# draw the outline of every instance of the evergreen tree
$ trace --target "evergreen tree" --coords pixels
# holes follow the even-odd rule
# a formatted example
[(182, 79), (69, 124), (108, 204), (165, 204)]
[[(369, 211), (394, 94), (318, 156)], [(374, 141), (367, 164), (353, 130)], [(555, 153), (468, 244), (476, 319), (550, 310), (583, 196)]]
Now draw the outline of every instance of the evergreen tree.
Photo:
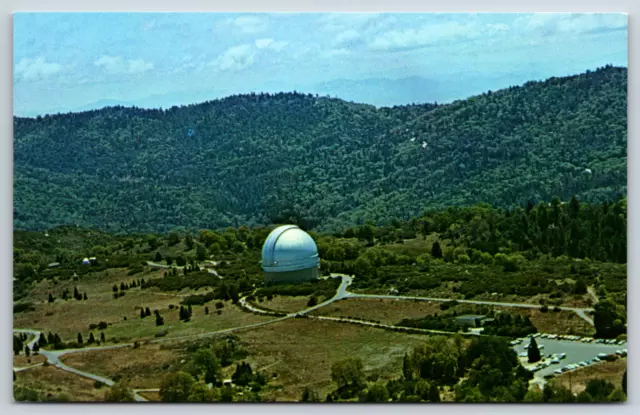
[(105, 336), (104, 332), (101, 332), (100, 339), (101, 343), (105, 343), (105, 341), (106, 343)]
[(432, 247), (431, 252), (431, 256), (434, 258), (442, 258), (443, 256), (443, 254), (440, 245), (438, 241), (435, 241)]
[(145, 315), (144, 309), (142, 307), (140, 310), (140, 318), (143, 319), (144, 319)]
[(120, 287), (120, 291), (125, 291), (126, 289), (124, 282), (121, 282)]
[(154, 258), (155, 262), (159, 262), (162, 261), (162, 254), (161, 256), (160, 252), (156, 252), (156, 253)]
[(115, 284), (114, 283), (112, 290), (115, 293), (119, 292), (118, 291), (118, 286)]
[(80, 332), (79, 334), (78, 332), (77, 339), (78, 344), (83, 344), (83, 338)]
[(83, 299), (82, 298), (80, 295), (78, 290), (77, 287), (74, 287), (74, 299), (79, 300)]
[(205, 315), (208, 315), (209, 313), (209, 309), (206, 305), (204, 308)]
[(531, 338), (531, 340), (527, 351), (528, 357), (528, 362), (530, 363), (534, 363), (540, 361), (541, 357), (541, 355), (536, 341), (535, 338)]
[(45, 337), (44, 333), (41, 332), (39, 338), (38, 343), (41, 348), (46, 346), (48, 342), (47, 341)]
[(30, 349), (28, 345), (25, 345), (24, 348), (25, 356), (29, 357), (30, 355), (31, 350)]
[(49, 303), (53, 303), (54, 301), (54, 299), (51, 293), (49, 293), (48, 297), (48, 301)]
[(95, 338), (93, 333), (91, 331), (89, 336), (88, 343), (88, 344), (92, 344), (95, 343)]
[(52, 344), (55, 343), (55, 337), (52, 332), (48, 332), (47, 337), (47, 342), (48, 344)]
[(40, 352), (39, 351), (40, 348), (38, 343), (36, 343), (38, 342), (34, 343), (33, 348), (34, 349), (32, 349), (34, 353)]
[(145, 316), (151, 316), (151, 312), (149, 308), (150, 307), (146, 307), (145, 312)]
[(626, 369), (623, 375), (622, 382), (622, 389), (625, 395), (627, 395), (627, 371)]
[(162, 316), (158, 313), (157, 315), (156, 313), (156, 326), (160, 326), (164, 325), (164, 321)]
[(86, 292), (84, 292), (83, 297), (84, 300), (87, 300), (88, 298)]

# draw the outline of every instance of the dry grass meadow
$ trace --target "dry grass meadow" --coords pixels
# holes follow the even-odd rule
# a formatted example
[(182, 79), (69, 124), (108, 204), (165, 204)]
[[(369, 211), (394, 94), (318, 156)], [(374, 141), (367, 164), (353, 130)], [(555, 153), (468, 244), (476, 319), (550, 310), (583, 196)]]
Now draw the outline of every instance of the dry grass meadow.
[(93, 380), (67, 372), (53, 366), (41, 366), (21, 371), (16, 373), (16, 380), (13, 385), (25, 387), (36, 391), (46, 398), (52, 398), (64, 393), (73, 401), (91, 402), (94, 401), (103, 401), (106, 388), (96, 388)]
[(310, 387), (318, 391), (322, 399), (334, 388), (330, 375), (332, 363), (355, 356), (362, 359), (367, 375), (379, 374), (383, 379), (400, 376), (404, 353), (416, 345), (426, 341), (428, 337), (420, 335), (412, 335), (388, 332), (380, 329), (309, 319), (294, 319), (237, 334), (250, 354), (248, 360), (254, 368), (264, 371), (270, 380), (262, 395), (265, 400), (294, 401), (299, 399), (304, 388)]
[(602, 362), (565, 373), (552, 379), (553, 384), (559, 384), (571, 389), (576, 394), (584, 391), (589, 380), (594, 379), (602, 379), (611, 382), (617, 387), (621, 387), (623, 375), (627, 367), (627, 358), (621, 358), (611, 362)]

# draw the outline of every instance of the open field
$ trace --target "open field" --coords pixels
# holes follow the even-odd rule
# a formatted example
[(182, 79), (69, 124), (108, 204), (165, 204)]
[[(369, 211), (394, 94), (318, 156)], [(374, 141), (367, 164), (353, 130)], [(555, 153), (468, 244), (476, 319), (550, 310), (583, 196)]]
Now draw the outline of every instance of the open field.
[(587, 323), (574, 312), (570, 311), (564, 311), (554, 312), (551, 307), (548, 312), (542, 312), (538, 309), (532, 309), (513, 307), (493, 307), (493, 309), (529, 317), (531, 321), (540, 333), (563, 334), (574, 334), (584, 336), (591, 336), (595, 333), (595, 329)]
[(157, 344), (144, 344), (136, 349), (131, 347), (109, 350), (80, 352), (62, 356), (60, 360), (64, 363), (76, 369), (92, 373), (115, 380), (122, 379), (128, 380), (132, 388), (141, 389), (147, 389), (158, 388), (164, 374), (181, 369), (182, 352), (178, 349), (172, 348)]
[(341, 317), (355, 317), (373, 321), (379, 321), (384, 324), (396, 324), (404, 318), (420, 318), (430, 314), (441, 313), (440, 304), (435, 302), (386, 299), (345, 299), (321, 308), (313, 312), (311, 315)]
[(95, 388), (94, 381), (65, 371), (53, 366), (40, 366), (16, 373), (16, 380), (13, 385), (25, 387), (36, 391), (41, 395), (41, 399), (51, 399), (63, 393), (69, 397), (71, 401), (103, 401), (106, 388)]
[(43, 363), (46, 359), (43, 355), (33, 355), (26, 357), (23, 353), (18, 356), (13, 355), (13, 367), (24, 367), (34, 365), (39, 363)]
[(552, 383), (557, 385), (559, 384), (571, 389), (576, 394), (584, 391), (589, 380), (594, 379), (601, 379), (606, 380), (612, 383), (617, 387), (621, 387), (623, 375), (627, 367), (627, 358), (621, 358), (611, 362), (601, 362), (594, 365), (563, 373), (563, 374), (553, 378)]
[(310, 387), (318, 391), (322, 399), (336, 386), (332, 384), (330, 373), (332, 363), (352, 357), (361, 357), (367, 376), (377, 373), (383, 378), (398, 377), (401, 372), (403, 354), (414, 346), (427, 340), (426, 336), (394, 333), (378, 329), (309, 319), (293, 319), (247, 332), (239, 333), (239, 337), (251, 355), (247, 359), (255, 369), (262, 369), (270, 380), (262, 395), (265, 400), (294, 401), (299, 399), (304, 388)]
[[(170, 337), (203, 333), (263, 321), (266, 317), (244, 312), (227, 301), (219, 316), (212, 302), (207, 304), (211, 314), (205, 315), (203, 306), (193, 306), (193, 314), (190, 323), (184, 323), (179, 320), (179, 308), (181, 299), (179, 295), (135, 288), (126, 291), (126, 295), (113, 300), (111, 288), (115, 280), (120, 281), (119, 276), (113, 275), (111, 281), (102, 284), (102, 291), (89, 292), (90, 288), (87, 285), (88, 300), (57, 300), (53, 303), (43, 303), (35, 305), (36, 310), (14, 314), (14, 326), (31, 328), (59, 334), (64, 341), (76, 341), (77, 333), (81, 333), (85, 341), (89, 335), (89, 325), (104, 321), (110, 324), (104, 332), (107, 342), (115, 337), (119, 340), (144, 340), (152, 338), (160, 328), (155, 325), (155, 315), (140, 319), (140, 307), (147, 307), (152, 311), (159, 310), (164, 320), (163, 329), (168, 330)], [(99, 340), (100, 332), (94, 329), (94, 336)], [(84, 284), (78, 284), (79, 291), (84, 292)], [(175, 305), (174, 309), (169, 309), (169, 305)]]
[[(256, 306), (272, 310), (286, 312), (296, 312), (308, 308), (307, 304), (309, 300), (310, 296), (276, 296), (271, 300), (264, 300), (263, 302), (255, 301)], [(318, 302), (323, 302), (320, 298)]]

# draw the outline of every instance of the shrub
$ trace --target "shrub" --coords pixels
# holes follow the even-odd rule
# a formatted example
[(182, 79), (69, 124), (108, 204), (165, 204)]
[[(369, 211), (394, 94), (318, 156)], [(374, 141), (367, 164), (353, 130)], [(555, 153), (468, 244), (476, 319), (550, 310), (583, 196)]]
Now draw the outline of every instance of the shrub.
[(543, 305), (540, 309), (540, 311), (544, 313), (548, 312), (548, 307), (545, 305)]

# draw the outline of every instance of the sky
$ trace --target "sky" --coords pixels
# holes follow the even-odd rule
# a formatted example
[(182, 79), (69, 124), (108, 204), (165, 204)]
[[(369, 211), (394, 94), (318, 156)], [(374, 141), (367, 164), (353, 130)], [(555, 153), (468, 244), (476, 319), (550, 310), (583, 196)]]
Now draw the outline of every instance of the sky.
[(444, 102), (533, 80), (579, 73), (606, 65), (627, 66), (627, 16), (623, 14), (487, 13), (460, 14), (452, 13), (393, 14), (387, 13), (261, 13), (253, 14), (203, 13), (15, 13), (14, 21), (14, 115), (23, 116), (88, 109), (119, 102), (146, 107), (165, 107), (194, 103), (239, 93), (289, 91), (320, 93), (377, 105), (398, 105), (417, 101)]

